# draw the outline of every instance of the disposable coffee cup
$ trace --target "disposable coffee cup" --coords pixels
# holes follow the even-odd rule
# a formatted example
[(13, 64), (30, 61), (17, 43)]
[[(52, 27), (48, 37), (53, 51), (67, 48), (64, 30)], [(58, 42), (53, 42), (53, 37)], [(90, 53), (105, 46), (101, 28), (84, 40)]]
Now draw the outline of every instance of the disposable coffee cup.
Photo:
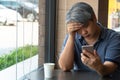
[(55, 63), (44, 63), (44, 77), (47, 78), (52, 78), (53, 76), (53, 74)]

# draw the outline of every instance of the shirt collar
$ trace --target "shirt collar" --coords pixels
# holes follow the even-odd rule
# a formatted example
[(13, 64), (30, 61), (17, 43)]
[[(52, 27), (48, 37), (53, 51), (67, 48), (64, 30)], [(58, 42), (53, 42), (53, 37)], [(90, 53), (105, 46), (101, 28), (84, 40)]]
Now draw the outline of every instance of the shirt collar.
[(100, 35), (98, 40), (101, 40), (105, 39), (106, 35), (106, 30), (105, 29), (106, 27), (99, 23), (97, 23), (100, 28), (101, 32), (100, 30)]

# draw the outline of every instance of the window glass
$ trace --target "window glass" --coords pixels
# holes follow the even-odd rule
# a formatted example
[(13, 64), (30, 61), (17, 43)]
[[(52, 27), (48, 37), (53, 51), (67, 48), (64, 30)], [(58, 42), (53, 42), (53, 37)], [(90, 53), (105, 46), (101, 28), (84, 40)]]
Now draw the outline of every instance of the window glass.
[(109, 28), (114, 30), (120, 32), (120, 0), (109, 0), (109, 7), (108, 11), (109, 9), (108, 14), (108, 24)]
[[(39, 12), (38, 9), (38, 5), (34, 4), (34, 2), (31, 2), (26, 0), (22, 1), (22, 3), (17, 0), (0, 0), (0, 39), (0, 76), (0, 80), (9, 80), (9, 79), (13, 80), (17, 80), (29, 73), (38, 68), (38, 25), (38, 16)], [(28, 3), (33, 5), (25, 5), (23, 6), (24, 2), (26, 4)], [(35, 5), (36, 7), (32, 6)], [(26, 76), (25, 78), (27, 78)]]

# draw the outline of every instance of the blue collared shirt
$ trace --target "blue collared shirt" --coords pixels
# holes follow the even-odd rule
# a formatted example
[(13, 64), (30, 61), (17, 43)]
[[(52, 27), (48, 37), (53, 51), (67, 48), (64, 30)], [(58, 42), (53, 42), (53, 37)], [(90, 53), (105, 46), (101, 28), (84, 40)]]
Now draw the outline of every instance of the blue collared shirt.
[[(117, 70), (120, 74), (120, 34), (112, 30), (108, 29), (101, 25), (102, 24), (97, 23), (99, 26), (101, 30), (101, 31), (98, 41), (94, 44), (94, 48), (97, 52), (101, 59), (102, 63), (106, 62), (104, 61), (109, 61), (117, 63), (119, 67), (118, 68)], [(90, 71), (94, 71), (92, 70), (83, 64), (81, 60), (81, 55), (80, 55), (82, 51), (82, 50), (81, 46), (83, 45), (87, 45), (86, 41), (84, 40), (82, 36), (77, 33), (76, 32), (74, 46), (75, 46), (74, 49), (75, 53), (74, 51), (75, 55), (74, 53), (75, 57), (74, 55), (75, 59), (74, 57), (75, 61), (74, 59), (74, 70), (81, 70)], [(65, 45), (68, 38), (68, 34), (67, 34), (63, 44), (62, 49), (63, 50)]]

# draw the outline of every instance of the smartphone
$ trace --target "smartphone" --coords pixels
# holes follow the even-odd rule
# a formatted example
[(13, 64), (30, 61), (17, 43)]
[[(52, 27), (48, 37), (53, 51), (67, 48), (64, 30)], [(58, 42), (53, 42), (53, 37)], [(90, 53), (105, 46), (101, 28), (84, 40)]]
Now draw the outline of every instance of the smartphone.
[(93, 45), (86, 45), (82, 46), (82, 51), (84, 49), (92, 53), (94, 52), (94, 50)]

